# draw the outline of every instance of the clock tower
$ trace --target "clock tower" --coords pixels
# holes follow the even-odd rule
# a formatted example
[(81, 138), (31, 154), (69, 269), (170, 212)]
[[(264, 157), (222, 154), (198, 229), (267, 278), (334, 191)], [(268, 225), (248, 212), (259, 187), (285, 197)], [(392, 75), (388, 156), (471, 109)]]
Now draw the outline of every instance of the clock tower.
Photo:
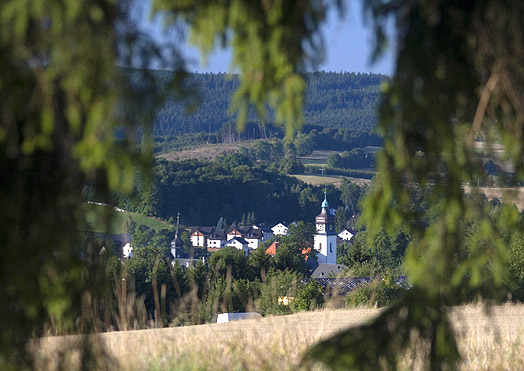
[(329, 212), (329, 205), (326, 195), (321, 207), (321, 213), (315, 217), (316, 232), (314, 239), (314, 248), (317, 252), (317, 257), (318, 263), (336, 264), (337, 250), (337, 235), (334, 228), (335, 217)]

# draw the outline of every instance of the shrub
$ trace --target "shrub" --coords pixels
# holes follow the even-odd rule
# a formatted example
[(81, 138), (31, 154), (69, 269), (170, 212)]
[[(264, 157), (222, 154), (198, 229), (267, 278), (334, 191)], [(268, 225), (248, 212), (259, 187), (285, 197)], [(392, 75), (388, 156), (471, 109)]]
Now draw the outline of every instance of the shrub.
[(361, 286), (346, 296), (345, 302), (348, 307), (366, 306), (368, 307), (372, 306), (381, 307), (389, 305), (399, 297), (404, 288), (398, 285), (392, 279), (387, 278), (383, 279), (377, 279), (369, 284)]
[(303, 311), (312, 310), (320, 307), (324, 302), (323, 292), (321, 287), (317, 284), (315, 280), (311, 279), (307, 284), (297, 289), (297, 293), (295, 299), (290, 303), (291, 310), (295, 312), (299, 311)]

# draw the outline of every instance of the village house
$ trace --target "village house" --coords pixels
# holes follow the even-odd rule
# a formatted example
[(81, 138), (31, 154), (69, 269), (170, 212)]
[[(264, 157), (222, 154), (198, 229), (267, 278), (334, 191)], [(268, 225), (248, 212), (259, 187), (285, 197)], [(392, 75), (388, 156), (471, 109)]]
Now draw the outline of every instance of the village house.
[(274, 235), (287, 235), (288, 231), (288, 227), (286, 224), (282, 223), (278, 223), (278, 224), (271, 228), (272, 231)]
[(338, 234), (338, 237), (342, 240), (346, 241), (350, 241), (353, 236), (354, 236), (354, 232), (351, 231), (347, 229), (344, 230)]
[(227, 241), (225, 245), (226, 247), (229, 246), (235, 247), (236, 249), (243, 250), (246, 256), (249, 255), (249, 244), (244, 238), (236, 236)]
[(217, 251), (225, 246), (226, 238), (226, 234), (224, 229), (213, 229), (212, 231), (207, 238), (207, 244), (206, 244), (208, 251), (212, 252), (213, 251)]
[(241, 226), (233, 227), (226, 232), (224, 229), (217, 229), (213, 227), (192, 227), (190, 235), (191, 242), (194, 247), (206, 247), (210, 252), (217, 251), (223, 247), (228, 246), (228, 242), (236, 237), (244, 239), (247, 243), (249, 249), (257, 249), (261, 243), (272, 237), (272, 232), (268, 229), (260, 225), (255, 226)]

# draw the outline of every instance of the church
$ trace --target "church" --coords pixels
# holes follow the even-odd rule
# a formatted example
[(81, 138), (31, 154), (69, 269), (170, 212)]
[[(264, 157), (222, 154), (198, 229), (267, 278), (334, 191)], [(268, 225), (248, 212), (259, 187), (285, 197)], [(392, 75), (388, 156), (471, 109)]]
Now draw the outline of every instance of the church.
[(320, 214), (316, 216), (315, 221), (316, 229), (316, 233), (314, 237), (314, 248), (317, 252), (317, 260), (319, 264), (325, 263), (330, 264), (336, 264), (337, 260), (337, 234), (335, 231), (335, 217), (330, 211), (329, 205), (326, 194), (321, 206), (321, 210)]

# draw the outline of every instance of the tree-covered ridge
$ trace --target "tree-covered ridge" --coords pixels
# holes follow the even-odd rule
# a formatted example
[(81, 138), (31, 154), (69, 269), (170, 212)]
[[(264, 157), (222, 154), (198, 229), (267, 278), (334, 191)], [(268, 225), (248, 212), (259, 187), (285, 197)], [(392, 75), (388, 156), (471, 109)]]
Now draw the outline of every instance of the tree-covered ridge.
[[(270, 167), (266, 168), (254, 164), (249, 157), (238, 153), (221, 157), (216, 161), (199, 161), (195, 160), (178, 162), (158, 161), (154, 169), (154, 184), (150, 187), (138, 178), (135, 182), (135, 191), (138, 196), (138, 201), (133, 201), (125, 196), (117, 196), (117, 204), (124, 209), (167, 219), (174, 217), (180, 212), (182, 224), (215, 226), (220, 218), (225, 218), (228, 222), (241, 221), (242, 215), (255, 212), (257, 221), (275, 224), (282, 221), (305, 220), (313, 221), (323, 197), (323, 188), (305, 184)], [(341, 198), (341, 192), (331, 186), (328, 190), (328, 197), (336, 204)]]
[[(377, 117), (375, 110), (378, 103), (381, 82), (388, 77), (380, 74), (320, 72), (306, 74), (307, 87), (304, 110), (304, 124), (315, 124), (333, 128), (347, 128), (374, 131)], [(212, 74), (190, 73), (183, 84), (192, 94), (181, 101), (174, 93), (169, 96), (161, 108), (157, 111), (155, 121), (155, 136), (162, 136), (201, 132), (217, 132), (226, 122), (235, 122), (237, 116), (231, 116), (229, 110), (232, 97), (239, 84), (238, 76), (224, 73)], [(157, 83), (162, 86), (172, 78), (170, 71), (151, 71), (157, 79)], [(127, 69), (126, 72), (133, 83), (138, 85), (141, 75), (135, 70)], [(259, 121), (253, 108), (248, 112), (247, 121)], [(274, 113), (269, 109), (265, 121), (274, 123)]]

